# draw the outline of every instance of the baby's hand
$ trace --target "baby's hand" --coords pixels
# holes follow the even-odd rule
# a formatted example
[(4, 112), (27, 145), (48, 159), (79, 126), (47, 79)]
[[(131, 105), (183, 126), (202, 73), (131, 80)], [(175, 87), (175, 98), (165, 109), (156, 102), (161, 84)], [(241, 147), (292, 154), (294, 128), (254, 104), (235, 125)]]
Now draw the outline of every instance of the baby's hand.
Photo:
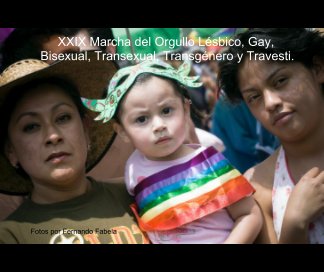
[(287, 208), (286, 213), (290, 213), (291, 218), (295, 218), (296, 222), (302, 222), (308, 224), (324, 212), (324, 171), (320, 171), (318, 167), (314, 167), (305, 174), (304, 175), (297, 184), (291, 194), (289, 200), (287, 204)]

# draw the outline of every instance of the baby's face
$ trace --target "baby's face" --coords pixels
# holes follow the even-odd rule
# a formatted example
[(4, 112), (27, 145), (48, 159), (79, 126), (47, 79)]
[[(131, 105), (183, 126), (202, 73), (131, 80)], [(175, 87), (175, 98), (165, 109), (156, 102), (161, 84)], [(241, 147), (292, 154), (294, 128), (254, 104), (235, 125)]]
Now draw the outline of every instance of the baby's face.
[(186, 126), (188, 122), (189, 114), (189, 105), (185, 104), (172, 85), (167, 81), (154, 76), (143, 83), (137, 83), (127, 94), (122, 103), (121, 114), (120, 119), (123, 126), (124, 134), (131, 141), (135, 147), (149, 159), (158, 160), (168, 159), (170, 155), (174, 154), (184, 142), (186, 133)]

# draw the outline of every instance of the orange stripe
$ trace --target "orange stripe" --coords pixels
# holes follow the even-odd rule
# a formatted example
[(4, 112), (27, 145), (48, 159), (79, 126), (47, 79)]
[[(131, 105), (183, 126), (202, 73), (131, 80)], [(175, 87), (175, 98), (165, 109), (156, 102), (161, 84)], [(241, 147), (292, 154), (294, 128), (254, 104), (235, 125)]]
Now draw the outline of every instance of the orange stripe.
[(208, 193), (193, 199), (188, 202), (184, 202), (168, 209), (153, 219), (146, 223), (142, 221), (137, 212), (137, 207), (133, 206), (132, 208), (138, 220), (138, 222), (141, 228), (146, 231), (159, 230), (166, 230), (173, 229), (193, 221), (218, 210), (226, 207), (234, 203), (255, 191), (249, 182), (242, 176), (242, 175), (229, 181), (212, 191)]

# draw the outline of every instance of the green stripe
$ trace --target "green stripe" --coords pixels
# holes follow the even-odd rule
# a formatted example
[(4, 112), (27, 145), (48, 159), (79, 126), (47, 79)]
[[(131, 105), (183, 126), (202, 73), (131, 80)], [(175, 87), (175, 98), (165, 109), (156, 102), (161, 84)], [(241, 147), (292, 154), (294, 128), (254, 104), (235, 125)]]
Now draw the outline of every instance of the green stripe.
[(171, 192), (169, 192), (156, 198), (155, 200), (150, 202), (146, 205), (142, 209), (139, 214), (141, 216), (147, 211), (152, 208), (169, 199), (173, 197), (175, 197), (181, 194), (194, 190), (207, 183), (229, 172), (234, 169), (231, 165), (228, 164), (228, 165), (201, 178), (189, 183), (189, 184), (185, 185), (178, 189)]

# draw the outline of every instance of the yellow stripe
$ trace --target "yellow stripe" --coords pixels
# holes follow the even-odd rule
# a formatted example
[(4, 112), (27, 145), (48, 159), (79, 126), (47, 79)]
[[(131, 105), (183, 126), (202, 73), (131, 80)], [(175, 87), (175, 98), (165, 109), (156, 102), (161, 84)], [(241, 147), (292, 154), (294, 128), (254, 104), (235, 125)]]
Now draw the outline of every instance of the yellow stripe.
[(183, 203), (189, 200), (200, 196), (214, 190), (219, 187), (223, 184), (241, 175), (241, 174), (237, 169), (233, 169), (233, 170), (211, 181), (196, 189), (177, 196), (167, 200), (149, 210), (143, 214), (141, 218), (144, 222), (148, 222), (166, 210), (181, 203)]

